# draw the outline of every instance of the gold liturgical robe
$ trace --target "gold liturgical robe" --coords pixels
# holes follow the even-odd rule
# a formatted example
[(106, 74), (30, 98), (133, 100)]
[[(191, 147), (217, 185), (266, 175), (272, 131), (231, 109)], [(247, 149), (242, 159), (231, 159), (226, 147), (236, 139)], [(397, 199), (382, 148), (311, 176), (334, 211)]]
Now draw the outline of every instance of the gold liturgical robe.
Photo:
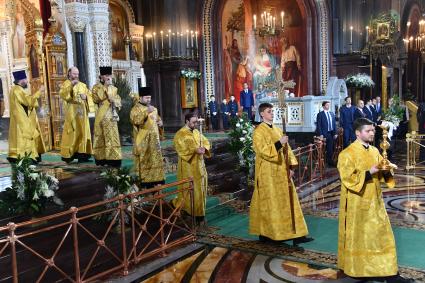
[[(296, 238), (307, 235), (308, 231), (293, 181), (288, 179), (286, 161), (284, 152), (284, 148), (276, 150), (275, 143), (281, 138), (283, 134), (282, 130), (275, 126), (271, 127), (265, 123), (261, 123), (254, 131), (253, 138), (253, 145), (256, 156), (255, 165), (255, 185), (250, 208), (249, 230), (251, 234), (262, 235), (274, 240), (284, 240)], [(288, 165), (298, 165), (297, 160), (288, 144)]]
[[(203, 162), (203, 157), (195, 152), (200, 146), (200, 142), (201, 136), (200, 132), (195, 128), (192, 132), (186, 125), (176, 133), (174, 140), (174, 145), (178, 155), (178, 161), (177, 176), (178, 180), (187, 179), (185, 178), (193, 177), (194, 187), (194, 216), (205, 216), (206, 202), (208, 182), (207, 172)], [(180, 193), (173, 202), (174, 206), (178, 206), (183, 205), (183, 210), (192, 215), (191, 206), (191, 201), (189, 192)], [(210, 149), (211, 147), (209, 141), (202, 134), (202, 145), (206, 150), (204, 157), (211, 158)]]
[[(118, 126), (118, 119), (117, 112), (121, 107), (121, 99), (117, 92), (117, 88), (111, 85), (107, 87), (99, 83), (93, 87), (92, 92), (93, 102), (99, 106), (97, 108), (94, 126), (93, 153), (96, 160), (101, 165), (113, 161), (117, 161), (122, 159), (122, 154)], [(113, 110), (110, 100), (113, 102), (115, 110)]]
[(46, 152), (36, 112), (38, 105), (37, 99), (39, 98), (41, 92), (37, 92), (33, 95), (19, 85), (16, 85), (11, 88), (9, 96), (10, 98), (10, 116), (9, 139), (9, 150), (8, 157), (15, 159), (20, 156), (23, 157), (25, 153), (30, 154), (31, 158), (35, 160), (42, 153)]
[(366, 173), (373, 165), (377, 165), (382, 158), (377, 148), (369, 145), (369, 149), (365, 149), (360, 141), (356, 141), (341, 152), (338, 158), (338, 169), (341, 180), (341, 189), (339, 217), (338, 262), (338, 267), (343, 270), (345, 274), (355, 277), (379, 277), (396, 275), (398, 270), (395, 241), (383, 199), (380, 183), (386, 182), (390, 188), (394, 187), (395, 183), (392, 177), (385, 180), (381, 172), (373, 175), (371, 180), (365, 181)]
[(133, 153), (135, 158), (134, 163), (136, 173), (137, 172), (142, 184), (145, 183), (157, 183), (165, 180), (165, 174), (164, 163), (161, 148), (157, 122), (161, 120), (155, 107), (152, 113), (148, 113), (148, 107), (140, 103), (136, 103), (133, 107), (130, 113), (130, 120), (133, 126)]
[[(64, 158), (73, 158), (75, 153), (92, 154), (92, 148), (90, 128), (88, 114), (89, 112), (93, 112), (94, 106), (90, 92), (85, 84), (80, 82), (73, 86), (70, 80), (66, 80), (62, 85), (59, 94), (64, 101), (65, 115), (64, 127), (63, 128), (61, 144), (61, 156)], [(80, 94), (85, 94), (87, 97), (86, 101), (81, 99)]]

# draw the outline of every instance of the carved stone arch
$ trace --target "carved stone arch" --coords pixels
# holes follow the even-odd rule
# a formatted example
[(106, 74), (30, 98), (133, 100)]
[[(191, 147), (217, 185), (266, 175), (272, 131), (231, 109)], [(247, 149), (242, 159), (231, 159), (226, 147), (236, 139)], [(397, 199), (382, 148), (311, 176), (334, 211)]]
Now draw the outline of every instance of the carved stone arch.
[[(300, 8), (301, 13), (306, 20), (307, 28), (307, 40), (311, 45), (312, 54), (307, 54), (310, 67), (312, 71), (308, 75), (309, 79), (313, 79), (315, 83), (308, 85), (308, 94), (317, 94), (325, 91), (329, 77), (330, 69), (330, 46), (328, 37), (330, 30), (330, 11), (326, 0), (296, 0)], [(201, 19), (200, 23), (202, 27), (202, 48), (201, 65), (203, 68), (203, 91), (206, 103), (208, 103), (208, 98), (216, 92), (220, 84), (220, 80), (217, 74), (221, 74), (213, 63), (219, 61), (220, 53), (215, 46), (220, 39), (216, 39), (217, 27), (220, 25), (216, 23), (217, 15), (221, 9), (217, 8), (224, 3), (224, 0), (203, 0)]]
[(125, 12), (130, 25), (130, 23), (135, 23), (135, 17), (133, 9), (131, 5), (128, 1), (129, 0), (110, 0), (109, 2), (113, 4), (121, 7)]

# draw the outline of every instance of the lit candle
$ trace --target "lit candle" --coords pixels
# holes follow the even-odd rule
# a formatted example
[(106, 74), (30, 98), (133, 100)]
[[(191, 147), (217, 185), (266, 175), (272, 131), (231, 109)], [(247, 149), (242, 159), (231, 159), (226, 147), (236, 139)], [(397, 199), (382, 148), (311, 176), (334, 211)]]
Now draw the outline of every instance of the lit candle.
[(163, 31), (162, 30), (160, 31), (161, 37), (161, 51), (162, 53), (164, 48), (163, 43)]
[(267, 26), (270, 26), (271, 25), (270, 20), (270, 13), (267, 13)]
[(366, 26), (366, 43), (368, 43), (369, 39), (369, 28), (370, 27)]
[(413, 37), (412, 35), (409, 39), (409, 44), (411, 46), (409, 47), (413, 49)]
[(193, 48), (193, 39), (194, 35), (193, 37), (193, 31), (191, 31), (191, 48)]
[(350, 26), (350, 44), (354, 43), (353, 42), (353, 26)]
[(262, 25), (264, 28), (265, 23), (264, 22), (264, 14), (262, 13), (261, 15)]
[(283, 29), (284, 25), (284, 13), (282, 10), (281, 15), (281, 26)]
[(404, 45), (406, 52), (408, 52), (408, 48), (409, 40), (407, 39), (403, 39)]
[(275, 28), (276, 21), (276, 17), (273, 17), (273, 26), (272, 24), (273, 28)]
[(186, 30), (186, 48), (189, 48), (189, 30)]
[(254, 27), (254, 31), (256, 28), (256, 19), (257, 21), (256, 16), (254, 13), (253, 17)]
[(197, 50), (198, 48), (198, 33), (196, 30), (195, 35), (195, 46)]

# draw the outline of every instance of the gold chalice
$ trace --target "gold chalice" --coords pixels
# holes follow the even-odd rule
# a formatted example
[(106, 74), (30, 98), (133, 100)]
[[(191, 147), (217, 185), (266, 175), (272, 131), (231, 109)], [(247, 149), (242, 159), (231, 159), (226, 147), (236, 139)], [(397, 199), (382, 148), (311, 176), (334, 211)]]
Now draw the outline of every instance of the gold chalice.
[(393, 169), (397, 169), (397, 165), (394, 164), (389, 161), (387, 151), (390, 147), (390, 143), (388, 141), (388, 131), (389, 125), (384, 122), (379, 126), (383, 131), (383, 139), (381, 143), (380, 144), (381, 149), (383, 150), (382, 154), (383, 158), (378, 165), (378, 169), (385, 171), (388, 171)]

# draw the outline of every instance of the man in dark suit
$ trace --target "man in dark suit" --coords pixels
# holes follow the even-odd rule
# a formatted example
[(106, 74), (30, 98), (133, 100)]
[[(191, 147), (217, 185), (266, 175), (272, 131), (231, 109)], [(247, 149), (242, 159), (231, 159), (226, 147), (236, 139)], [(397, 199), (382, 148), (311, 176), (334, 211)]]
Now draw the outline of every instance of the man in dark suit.
[(243, 112), (247, 113), (249, 121), (250, 120), (252, 120), (252, 113), (254, 105), (254, 100), (253, 93), (252, 91), (248, 89), (248, 84), (246, 83), (243, 84), (244, 89), (240, 92), (240, 102), (242, 109), (243, 107)]
[(354, 121), (359, 118), (366, 118), (366, 113), (362, 110), (364, 110), (364, 104), (363, 100), (358, 100), (356, 110), (355, 108), (354, 117)]
[(322, 103), (323, 111), (319, 112), (317, 116), (317, 131), (321, 138), (326, 138), (326, 150), (327, 162), (329, 166), (334, 166), (333, 159), (332, 160), (334, 149), (334, 141), (337, 137), (336, 132), (336, 125), (335, 114), (330, 111), (330, 101), (325, 101)]
[(220, 110), (222, 118), (223, 126), (224, 130), (230, 129), (229, 128), (229, 118), (230, 114), (229, 109), (229, 104), (228, 104), (226, 99), (223, 99), (223, 100), (220, 106)]
[(378, 95), (376, 98), (372, 100), (373, 105), (374, 104), (376, 112), (377, 112), (378, 117), (382, 115), (381, 99)]
[(234, 95), (231, 95), (230, 100), (228, 107), (229, 109), (231, 119), (235, 118), (238, 114), (239, 109), (238, 104), (238, 103), (235, 98)]
[(375, 123), (376, 125), (377, 119), (377, 114), (375, 110), (372, 105), (372, 101), (373, 100), (370, 99), (366, 100), (366, 105), (363, 109), (366, 115), (366, 118)]
[(210, 116), (211, 121), (213, 130), (218, 130), (219, 119), (218, 116), (218, 105), (213, 94), (210, 97), (210, 101), (208, 104)]
[(354, 117), (355, 107), (351, 105), (351, 99), (348, 95), (345, 99), (345, 105), (343, 105), (340, 109), (340, 125), (343, 129), (343, 143), (345, 149), (348, 145), (349, 145), (356, 139), (353, 128)]

